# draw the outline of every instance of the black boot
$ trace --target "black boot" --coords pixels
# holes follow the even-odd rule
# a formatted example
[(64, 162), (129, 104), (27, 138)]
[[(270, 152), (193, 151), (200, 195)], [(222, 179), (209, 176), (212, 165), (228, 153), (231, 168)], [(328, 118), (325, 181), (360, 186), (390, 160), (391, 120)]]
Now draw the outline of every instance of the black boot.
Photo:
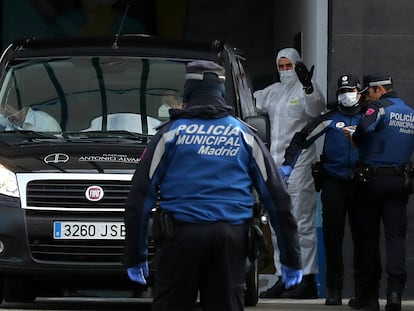
[(353, 308), (354, 309), (359, 310), (361, 309), (365, 311), (379, 311), (379, 303), (378, 298), (367, 298), (357, 297), (355, 298), (351, 298), (348, 303), (349, 307)]
[(387, 302), (385, 307), (385, 311), (401, 311), (401, 295), (396, 292), (393, 292), (387, 295)]
[(351, 298), (348, 303), (348, 306), (356, 310), (360, 310), (363, 306), (363, 303), (361, 298), (359, 297), (353, 297), (355, 298)]
[(285, 290), (284, 284), (281, 279), (280, 277), (279, 279), (274, 285), (264, 292), (263, 292), (258, 296), (261, 298), (280, 298), (280, 294)]
[(332, 290), (328, 289), (328, 294), (325, 301), (325, 305), (342, 305), (342, 298), (341, 291), (339, 290)]
[(315, 279), (313, 274), (309, 274), (304, 276), (301, 283), (295, 286), (288, 289), (286, 289), (280, 294), (280, 298), (306, 299), (314, 299), (318, 298), (318, 294)]
[(364, 306), (361, 308), (365, 311), (378, 311), (380, 310), (378, 298), (372, 298), (374, 299), (369, 299), (364, 302)]

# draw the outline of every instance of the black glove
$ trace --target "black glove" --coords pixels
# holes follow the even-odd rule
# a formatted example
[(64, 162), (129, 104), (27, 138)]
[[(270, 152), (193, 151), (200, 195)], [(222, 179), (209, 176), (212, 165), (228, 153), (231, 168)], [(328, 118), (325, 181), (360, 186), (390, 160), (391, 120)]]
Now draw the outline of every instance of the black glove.
[(310, 70), (311, 71), (309, 71), (304, 63), (300, 61), (298, 61), (295, 65), (295, 71), (297, 75), (299, 80), (303, 86), (307, 94), (311, 94), (313, 91), (313, 87), (311, 79), (312, 79), (314, 69), (314, 65), (313, 64)]

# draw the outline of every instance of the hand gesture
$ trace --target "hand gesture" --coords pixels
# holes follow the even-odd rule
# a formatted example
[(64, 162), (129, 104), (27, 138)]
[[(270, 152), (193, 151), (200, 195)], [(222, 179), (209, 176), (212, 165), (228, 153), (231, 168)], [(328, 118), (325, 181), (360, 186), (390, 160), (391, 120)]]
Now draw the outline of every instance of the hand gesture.
[(309, 71), (306, 66), (303, 62), (299, 61), (295, 64), (295, 71), (297, 75), (299, 80), (308, 94), (312, 93), (313, 91), (312, 79), (314, 68), (314, 64)]

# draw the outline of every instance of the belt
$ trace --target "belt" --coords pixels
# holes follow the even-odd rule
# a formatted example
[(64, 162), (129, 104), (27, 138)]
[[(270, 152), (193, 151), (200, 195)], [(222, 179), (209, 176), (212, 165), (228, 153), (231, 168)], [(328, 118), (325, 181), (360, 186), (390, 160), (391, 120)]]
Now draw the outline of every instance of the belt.
[(404, 173), (404, 167), (399, 166), (383, 167), (373, 166), (369, 166), (370, 171), (372, 175), (403, 175)]

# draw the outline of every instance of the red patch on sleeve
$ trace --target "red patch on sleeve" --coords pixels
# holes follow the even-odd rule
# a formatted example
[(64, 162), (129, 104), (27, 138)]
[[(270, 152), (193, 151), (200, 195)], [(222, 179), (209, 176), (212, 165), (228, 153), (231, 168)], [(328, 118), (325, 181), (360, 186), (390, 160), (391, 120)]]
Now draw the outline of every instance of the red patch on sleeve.
[(371, 108), (368, 108), (365, 114), (367, 116), (369, 116), (373, 114), (374, 112), (375, 114), (375, 109)]

